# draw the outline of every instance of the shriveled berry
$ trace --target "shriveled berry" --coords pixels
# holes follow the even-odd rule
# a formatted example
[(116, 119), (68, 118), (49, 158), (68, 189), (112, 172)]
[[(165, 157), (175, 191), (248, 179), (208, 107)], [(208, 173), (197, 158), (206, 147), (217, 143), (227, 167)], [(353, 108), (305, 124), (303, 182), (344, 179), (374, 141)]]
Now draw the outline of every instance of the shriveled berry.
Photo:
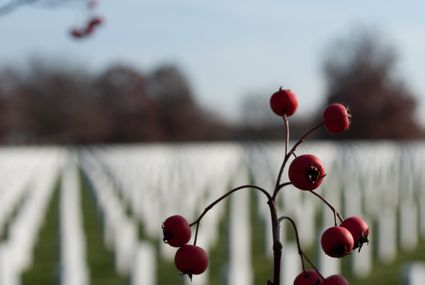
[(175, 257), (175, 264), (176, 268), (184, 274), (187, 274), (190, 278), (194, 275), (201, 274), (207, 269), (208, 265), (208, 255), (206, 251), (200, 247), (193, 245), (185, 245), (177, 250)]
[(290, 90), (279, 89), (279, 90), (272, 95), (270, 101), (270, 105), (273, 112), (279, 116), (290, 116), (295, 113), (296, 110), (298, 106), (298, 101), (296, 96), (294, 92)]
[(309, 269), (305, 271), (300, 273), (295, 279), (293, 285), (317, 285), (322, 284), (323, 281), (319, 274), (313, 269)]
[(345, 131), (349, 128), (351, 121), (351, 115), (348, 110), (345, 106), (339, 103), (333, 103), (326, 108), (323, 113), (323, 120), (326, 128), (329, 132), (334, 133), (340, 133)]
[(305, 154), (295, 158), (291, 163), (288, 172), (289, 179), (292, 184), (299, 189), (311, 191), (319, 187), (321, 184), (326, 173), (323, 164), (319, 158), (311, 154)]
[(349, 231), (345, 227), (335, 226), (337, 227), (332, 227), (324, 231), (321, 237), (321, 245), (324, 252), (329, 256), (337, 258), (343, 257), (351, 252), (354, 246), (354, 241), (353, 237)]
[(190, 240), (191, 234), (190, 226), (185, 218), (179, 215), (175, 215), (167, 218), (163, 223), (163, 241), (174, 247), (180, 247), (186, 244)]
[(365, 220), (360, 217), (356, 216), (352, 216), (352, 217), (347, 218), (342, 222), (340, 226), (345, 228), (352, 234), (354, 241), (354, 248), (352, 249), (359, 248), (359, 251), (360, 250), (363, 244), (368, 242), (369, 228), (369, 227)]
[(342, 276), (340, 275), (333, 275), (326, 278), (325, 279), (322, 284), (323, 285), (349, 285), (348, 281)]

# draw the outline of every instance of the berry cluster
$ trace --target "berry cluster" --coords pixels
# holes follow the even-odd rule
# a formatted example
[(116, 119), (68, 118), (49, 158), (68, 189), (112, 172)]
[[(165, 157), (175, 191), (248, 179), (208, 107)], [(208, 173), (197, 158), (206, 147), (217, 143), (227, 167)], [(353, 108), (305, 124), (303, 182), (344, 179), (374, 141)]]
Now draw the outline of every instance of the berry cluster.
[[(88, 20), (86, 22), (82, 27), (75, 27), (70, 30), (70, 36), (76, 39), (82, 39), (87, 37), (91, 35), (98, 27), (104, 23), (104, 19), (98, 16), (90, 16)], [(91, 11), (96, 8), (97, 4), (97, 0), (89, 0), (87, 7), (89, 11)]]
[(75, 28), (71, 29), (70, 34), (73, 37), (77, 39), (81, 39), (86, 37), (92, 34), (98, 26), (99, 26), (103, 23), (103, 19), (100, 17), (95, 16), (91, 18), (90, 18), (84, 27)]
[(191, 237), (191, 229), (186, 219), (179, 215), (174, 215), (166, 219), (163, 224), (163, 241), (174, 247), (178, 247), (175, 257), (175, 265), (178, 270), (192, 278), (192, 275), (202, 274), (208, 267), (208, 253), (203, 249), (195, 245), (187, 245)]
[[(294, 279), (294, 285), (349, 285), (342, 275), (333, 275), (325, 278), (308, 258), (301, 248), (296, 225), (293, 219), (287, 216), (278, 217), (275, 204), (277, 195), (282, 188), (292, 185), (298, 189), (312, 194), (317, 197), (331, 209), (334, 217), (334, 225), (325, 230), (321, 237), (321, 247), (328, 256), (335, 258), (340, 258), (353, 252), (357, 247), (359, 252), (363, 244), (368, 242), (369, 228), (367, 223), (361, 217), (355, 216), (344, 219), (328, 201), (315, 191), (322, 183), (326, 175), (326, 170), (320, 159), (312, 154), (303, 154), (298, 156), (295, 152), (298, 146), (313, 132), (323, 126), (331, 133), (341, 133), (349, 129), (351, 118), (348, 108), (339, 103), (330, 104), (323, 112), (323, 121), (307, 132), (289, 149), (289, 128), (288, 117), (294, 114), (298, 106), (298, 101), (295, 93), (290, 90), (280, 89), (271, 96), (270, 105), (273, 112), (283, 118), (285, 126), (285, 155), (272, 193), (256, 185), (243, 185), (229, 191), (210, 204), (193, 223), (189, 224), (184, 217), (177, 215), (169, 217), (163, 222), (163, 230), (164, 242), (174, 247), (179, 247), (175, 256), (175, 265), (177, 269), (191, 278), (195, 274), (200, 274), (206, 270), (208, 265), (208, 255), (204, 250), (196, 245), (198, 231), (201, 221), (205, 214), (217, 204), (235, 192), (244, 189), (253, 189), (260, 192), (266, 196), (271, 218), (273, 242), (273, 279), (267, 281), (267, 285), (280, 285), (280, 266), (282, 251), (282, 245), (279, 239), (279, 225), (283, 220), (291, 223), (294, 229), (303, 271)], [(281, 183), (283, 172), (290, 159), (292, 159), (288, 171), (288, 177), (289, 181)], [(193, 245), (188, 245), (191, 235), (191, 226), (196, 226), (196, 230)], [(305, 260), (309, 263), (312, 269), (306, 269)], [(338, 225), (337, 218), (341, 224)]]

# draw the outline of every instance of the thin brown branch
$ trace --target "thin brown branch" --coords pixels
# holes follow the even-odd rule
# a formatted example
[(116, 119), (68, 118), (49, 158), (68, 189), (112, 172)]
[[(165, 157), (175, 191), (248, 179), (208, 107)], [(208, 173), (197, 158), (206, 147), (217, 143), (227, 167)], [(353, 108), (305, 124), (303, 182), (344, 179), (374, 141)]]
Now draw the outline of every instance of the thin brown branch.
[(217, 204), (235, 192), (244, 189), (252, 189), (257, 190), (263, 193), (267, 198), (269, 200), (271, 199), (271, 195), (264, 189), (258, 186), (254, 185), (244, 185), (237, 187), (229, 191), (214, 201), (204, 209), (204, 210), (201, 214), (195, 221), (190, 224), (190, 227), (194, 225), (196, 225), (195, 235), (194, 240), (194, 244), (196, 245), (198, 234), (198, 233), (200, 222), (207, 212), (210, 210)]

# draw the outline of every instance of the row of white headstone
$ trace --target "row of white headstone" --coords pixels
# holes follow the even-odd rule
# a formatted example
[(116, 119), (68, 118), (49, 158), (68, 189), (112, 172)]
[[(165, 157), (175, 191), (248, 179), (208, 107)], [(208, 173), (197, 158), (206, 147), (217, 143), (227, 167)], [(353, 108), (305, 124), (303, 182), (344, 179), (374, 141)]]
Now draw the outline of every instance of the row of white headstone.
[(132, 218), (127, 216), (125, 206), (120, 200), (113, 186), (111, 179), (91, 157), (89, 152), (80, 155), (81, 158), (80, 163), (91, 185), (97, 205), (102, 215), (103, 220), (105, 244), (114, 254), (116, 271), (123, 276), (129, 276), (132, 285), (152, 285), (156, 284), (156, 255), (153, 246), (146, 242), (139, 242), (138, 235), (138, 226)]
[[(141, 224), (148, 237), (160, 239), (162, 222), (168, 215), (181, 214), (194, 221), (207, 205), (233, 187), (248, 183), (251, 178), (255, 184), (271, 189), (282, 159), (283, 146), (270, 144), (246, 147), (234, 144), (209, 145), (113, 147), (81, 152), (79, 162), (91, 181), (97, 203), (104, 217), (105, 242), (115, 254), (117, 271), (131, 278), (132, 284), (143, 285), (156, 284), (156, 253), (151, 244), (139, 242), (137, 222)], [(360, 278), (367, 276), (373, 269), (373, 257), (387, 263), (395, 259), (399, 249), (414, 250), (419, 240), (425, 235), (425, 179), (421, 172), (425, 165), (425, 145), (400, 146), (393, 144), (358, 144), (338, 146), (330, 143), (303, 144), (298, 154), (311, 152), (320, 157), (326, 166), (328, 174), (323, 185), (318, 191), (338, 208), (344, 216), (357, 215), (364, 216), (372, 227), (371, 234), (374, 242), (351, 255), (352, 273)], [(4, 284), (18, 284), (18, 274), (31, 263), (31, 255), (55, 176), (64, 162), (61, 199), (68, 201), (61, 208), (61, 238), (62, 252), (66, 252), (65, 247), (76, 249), (68, 257), (62, 256), (61, 267), (62, 284), (68, 284), (67, 269), (81, 271), (81, 285), (88, 280), (89, 271), (85, 263), (84, 235), (81, 224), (81, 209), (74, 157), (56, 149), (62, 159), (50, 159), (52, 150), (11, 155), (0, 151), (0, 157), (9, 163), (0, 165), (0, 172), (4, 179), (0, 183), (0, 227), (0, 233), (22, 200), (22, 206), (10, 225), (12, 234), (0, 247), (0, 275)], [(252, 271), (248, 191), (242, 191), (230, 198), (229, 227), (229, 261), (225, 278), (231, 284), (252, 284)], [(321, 231), (333, 224), (333, 214), (315, 196), (288, 186), (279, 195), (279, 212), (293, 217), (297, 224), (303, 247), (307, 248), (318, 244)], [(201, 222), (198, 244), (208, 250), (215, 244), (219, 235), (218, 226), (224, 214), (224, 206), (216, 205)], [(282, 265), (283, 277), (282, 284), (287, 285), (301, 269), (296, 246), (285, 240), (285, 231), (291, 231), (291, 227), (282, 227), (282, 237), (285, 248)], [(257, 198), (259, 215), (264, 220), (266, 240), (265, 253), (271, 256), (271, 234), (268, 209), (263, 198)], [(340, 261), (318, 253), (318, 266), (325, 276), (340, 272)], [(172, 260), (175, 250), (161, 243), (160, 253), (164, 257)], [(207, 273), (195, 278), (193, 284), (208, 284)], [(34, 185), (47, 190), (33, 191), (27, 187), (29, 181)], [(376, 247), (377, 257), (372, 256), (372, 247)], [(79, 265), (67, 265), (67, 259)], [(128, 216), (126, 209), (131, 208), (132, 216)], [(315, 221), (316, 215), (321, 215), (320, 222)], [(9, 168), (13, 174), (6, 174)], [(400, 244), (396, 239), (400, 234)]]
[[(321, 158), (327, 169), (327, 176), (323, 186), (316, 191), (328, 199), (345, 216), (357, 215), (365, 218), (371, 226), (371, 237), (375, 242), (363, 247), (360, 253), (355, 252), (351, 256), (351, 269), (353, 274), (359, 278), (363, 278), (369, 275), (373, 269), (372, 247), (377, 247), (377, 258), (383, 262), (389, 263), (395, 259), (399, 249), (408, 250), (414, 250), (420, 238), (425, 236), (423, 230), (423, 225), (425, 221), (424, 206), (425, 183), (423, 177), (418, 172), (425, 164), (425, 156), (419, 154), (425, 150), (425, 145), (401, 146), (394, 144), (364, 144), (346, 145), (339, 147), (333, 144), (322, 143), (320, 144), (307, 144), (299, 153), (312, 153)], [(318, 244), (320, 235), (325, 228), (333, 225), (333, 214), (323, 205), (318, 205), (316, 198), (308, 193), (294, 189), (286, 189), (282, 196), (282, 211), (292, 216), (297, 221), (303, 246), (307, 248), (314, 242)], [(340, 261), (319, 253), (319, 262), (318, 266), (324, 275), (334, 274), (340, 272)], [(270, 145), (264, 153), (268, 154), (268, 163), (277, 166), (281, 163), (281, 157), (276, 155), (282, 146)], [(292, 276), (283, 284), (289, 284), (300, 270), (300, 266), (291, 266), (286, 269), (286, 275)], [(257, 181), (264, 181), (269, 174), (260, 167), (256, 167), (253, 171)], [(314, 217), (322, 212), (321, 224), (314, 226)], [(290, 253), (285, 264), (297, 264), (294, 259), (299, 259), (298, 254), (293, 254), (294, 261), (289, 261)], [(261, 165), (265, 161), (254, 161), (251, 165)], [(263, 218), (268, 219), (267, 214), (263, 212)], [(400, 235), (400, 243), (397, 242), (397, 235)]]
[[(162, 233), (160, 228), (163, 220), (169, 215), (178, 214), (184, 215), (189, 219), (194, 220), (206, 206), (232, 187), (238, 186), (242, 183), (247, 183), (248, 179), (246, 175), (236, 181), (235, 177), (239, 177), (244, 174), (240, 167), (244, 167), (241, 163), (243, 149), (236, 145), (204, 145), (195, 147), (191, 145), (178, 147), (164, 151), (163, 146), (155, 147), (150, 147), (148, 152), (144, 149), (134, 150), (130, 152), (126, 149), (110, 149), (104, 152), (100, 151), (96, 153), (97, 165), (107, 173), (112, 173), (118, 181), (120, 186), (118, 190), (124, 198), (124, 202), (131, 208), (145, 228), (149, 236), (158, 239)], [(241, 198), (231, 200), (232, 205), (230, 219), (230, 237), (232, 243), (226, 279), (233, 280), (231, 284), (251, 284), (252, 279), (251, 272), (248, 211), (247, 205), (243, 193)], [(201, 221), (198, 240), (200, 246), (207, 250), (216, 243), (218, 236), (217, 226), (226, 208), (222, 205), (218, 205)], [(169, 260), (173, 259), (176, 250), (161, 242), (160, 247), (160, 252), (163, 257)], [(193, 284), (207, 284), (208, 272), (194, 278)], [(168, 183), (164, 180), (171, 176)], [(163, 155), (168, 153), (169, 157)]]
[[(372, 225), (371, 235), (377, 242), (363, 247), (360, 253), (352, 253), (351, 267), (353, 274), (359, 278), (364, 278), (371, 273), (373, 264), (372, 247), (377, 247), (377, 258), (384, 262), (390, 262), (395, 259), (398, 249), (413, 250), (424, 232), (425, 222), (424, 179), (418, 170), (425, 165), (424, 155), (420, 155), (425, 149), (422, 145), (402, 146), (390, 143), (376, 144), (352, 144), (339, 146), (332, 143), (303, 144), (298, 153), (313, 153), (322, 159), (328, 172), (324, 185), (318, 191), (346, 216), (357, 215), (364, 217)], [(158, 226), (166, 216), (175, 213), (196, 217), (194, 213), (200, 213), (206, 205), (232, 186), (248, 183), (234, 179), (237, 173), (249, 170), (253, 176), (254, 182), (269, 189), (273, 187), (274, 180), (283, 158), (283, 145), (266, 145), (247, 148), (231, 144), (217, 147), (203, 146), (192, 153), (190, 148), (166, 146), (131, 149), (113, 148), (95, 153), (102, 163), (120, 182), (120, 190), (127, 204), (133, 209), (151, 237), (159, 236)], [(300, 234), (302, 245), (307, 248), (318, 243), (321, 231), (333, 224), (333, 217), (331, 211), (315, 197), (308, 193), (289, 187), (280, 194), (281, 213), (292, 216), (296, 220)], [(242, 260), (235, 255), (248, 252), (243, 241), (250, 231), (250, 223), (238, 222), (236, 226), (230, 227), (229, 243), (233, 244), (229, 253), (229, 260)], [(293, 270), (282, 268), (287, 274), (287, 285), (300, 270), (299, 254), (291, 254), (291, 246), (287, 246), (284, 256), (284, 266), (290, 266)], [(319, 253), (318, 259), (319, 267), (325, 276), (340, 272), (340, 261)], [(239, 272), (252, 272), (249, 258), (243, 258), (248, 261), (248, 266), (230, 265), (228, 276), (241, 276), (245, 278), (250, 274), (234, 273), (237, 268), (246, 267)], [(264, 199), (259, 198), (259, 210), (266, 226), (269, 227), (269, 214)], [(239, 205), (231, 211), (230, 222), (236, 214), (239, 218), (246, 217), (245, 206)], [(207, 219), (200, 228), (208, 228), (208, 236), (217, 236), (217, 231)], [(266, 253), (271, 256), (271, 232), (270, 228), (265, 231), (267, 238)], [(222, 214), (218, 207), (210, 212), (218, 212), (216, 222), (212, 223), (216, 227)], [(320, 224), (316, 224), (314, 217), (319, 214), (323, 215)], [(162, 253), (171, 258), (173, 253), (165, 248)], [(243, 198), (237, 197), (235, 203), (243, 203)], [(228, 158), (222, 159), (219, 154), (226, 154)], [(245, 230), (241, 230), (240, 224), (244, 224)], [(400, 245), (396, 240), (400, 233)], [(212, 245), (205, 241), (207, 249)], [(236, 229), (233, 237), (232, 229)]]
[[(12, 188), (9, 190), (15, 190), (21, 195), (18, 199), (22, 199), (22, 204), (16, 214), (9, 223), (7, 238), (0, 243), (0, 285), (20, 285), (21, 274), (30, 267), (33, 262), (33, 252), (37, 239), (40, 228), (44, 219), (50, 197), (53, 191), (58, 172), (60, 170), (61, 158), (60, 151), (53, 149), (44, 150), (28, 150), (19, 155), (28, 155), (26, 159), (18, 159), (22, 164), (22, 172), (16, 173), (14, 184), (12, 179), (7, 180), (13, 185), (19, 185), (24, 189)], [(5, 205), (5, 207), (17, 206), (13, 202), (12, 205)], [(2, 194), (8, 191), (3, 188)], [(2, 219), (6, 218), (11, 216), (1, 216)], [(6, 200), (6, 202), (16, 201), (18, 200)], [(31, 167), (26, 166), (25, 164), (31, 165)]]

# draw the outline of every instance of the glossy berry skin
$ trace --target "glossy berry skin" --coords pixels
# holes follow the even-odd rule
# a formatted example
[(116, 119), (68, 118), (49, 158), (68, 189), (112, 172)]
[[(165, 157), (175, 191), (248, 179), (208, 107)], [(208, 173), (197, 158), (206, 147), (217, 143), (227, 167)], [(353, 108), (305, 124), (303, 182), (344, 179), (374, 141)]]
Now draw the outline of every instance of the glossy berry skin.
[(354, 249), (357, 248), (361, 248), (363, 244), (368, 242), (369, 228), (368, 224), (360, 217), (356, 216), (352, 216), (352, 217), (347, 218), (342, 222), (340, 226), (345, 228), (352, 234), (354, 241)]
[(319, 274), (314, 270), (313, 269), (309, 269), (305, 271), (300, 273), (295, 279), (293, 285), (317, 285), (322, 284), (323, 281)]
[(292, 184), (299, 189), (311, 191), (319, 187), (321, 184), (326, 173), (323, 164), (319, 158), (311, 154), (305, 154), (295, 158), (291, 163), (288, 172), (289, 179)]
[(174, 247), (180, 247), (186, 244), (190, 240), (191, 234), (190, 226), (185, 218), (179, 215), (175, 215), (167, 218), (163, 223), (163, 241)]
[(349, 285), (348, 281), (343, 277), (340, 275), (333, 275), (326, 278), (325, 279), (321, 284), (324, 285)]
[(280, 89), (272, 95), (270, 101), (270, 105), (272, 110), (276, 115), (281, 116), (285, 116), (283, 115), (290, 116), (295, 113), (296, 110), (298, 106), (298, 101), (296, 96), (294, 92), (290, 90), (286, 90)]
[(351, 252), (354, 246), (354, 241), (353, 237), (349, 231), (343, 227), (338, 226), (329, 228), (322, 234), (321, 239), (321, 245), (324, 252), (329, 256), (337, 258), (343, 257)]
[(190, 276), (200, 274), (206, 270), (208, 266), (208, 255), (206, 251), (200, 247), (193, 245), (185, 245), (177, 250), (175, 257), (175, 264), (176, 268), (184, 274), (188, 274)]
[(343, 105), (339, 103), (333, 103), (326, 108), (323, 113), (323, 121), (326, 128), (329, 132), (334, 133), (340, 133), (345, 131), (349, 128), (351, 121), (351, 116), (349, 113), (347, 108)]

